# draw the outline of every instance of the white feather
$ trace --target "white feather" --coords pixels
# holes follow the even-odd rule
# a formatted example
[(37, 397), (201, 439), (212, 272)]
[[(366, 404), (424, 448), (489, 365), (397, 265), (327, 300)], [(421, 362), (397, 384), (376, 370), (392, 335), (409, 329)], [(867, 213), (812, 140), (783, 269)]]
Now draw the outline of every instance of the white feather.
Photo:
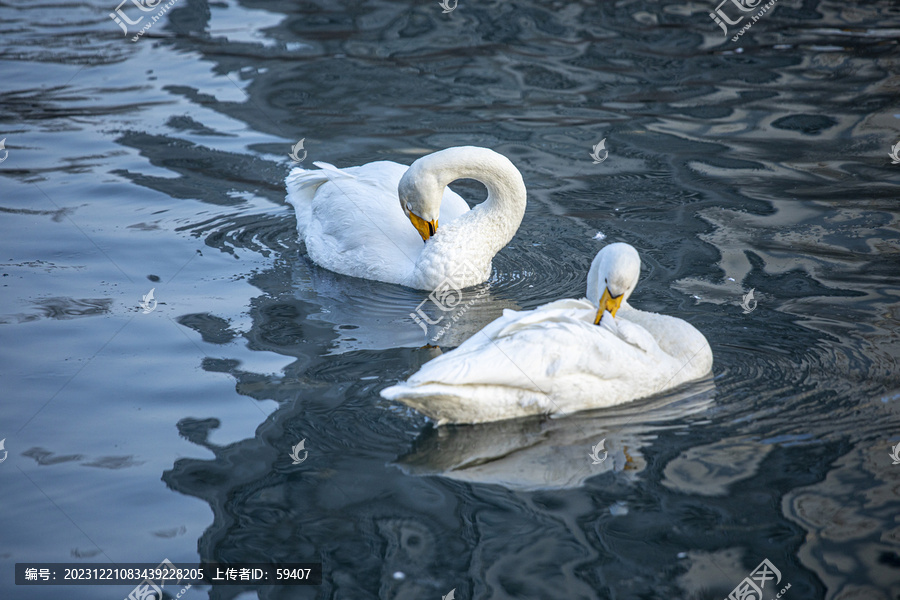
[(712, 365), (712, 353), (704, 336), (684, 320), (634, 309), (626, 301), (636, 285), (641, 266), (635, 249), (622, 243), (606, 246), (594, 260), (588, 279), (595, 288), (588, 288), (588, 297), (600, 299), (606, 282), (627, 282), (622, 303), (614, 319), (606, 312), (600, 326), (593, 324), (598, 308), (594, 301), (568, 299), (549, 303), (531, 311), (507, 311), (457, 348), (430, 361), (406, 381), (382, 390), (381, 396), (402, 401), (441, 423), (477, 423), (538, 414), (562, 415), (586, 409), (606, 407), (657, 394), (708, 374)]
[[(381, 161), (340, 169), (326, 163), (316, 162), (319, 170), (294, 168), (286, 178), (287, 200), (295, 209), (299, 234), (311, 259), (321, 266), (342, 274), (431, 290), (438, 288), (451, 277), (460, 289), (485, 281), (490, 274), (491, 259), (512, 237), (520, 224), (525, 208), (525, 188), (518, 170), (505, 157), (485, 148), (456, 146), (418, 159), (411, 167), (388, 161)], [(425, 244), (401, 207), (398, 189), (402, 184), (406, 193), (415, 195), (421, 202), (425, 221), (438, 220), (438, 231)], [(470, 211), (465, 200), (445, 186), (458, 178), (474, 178), (485, 184), (489, 192), (487, 201)]]

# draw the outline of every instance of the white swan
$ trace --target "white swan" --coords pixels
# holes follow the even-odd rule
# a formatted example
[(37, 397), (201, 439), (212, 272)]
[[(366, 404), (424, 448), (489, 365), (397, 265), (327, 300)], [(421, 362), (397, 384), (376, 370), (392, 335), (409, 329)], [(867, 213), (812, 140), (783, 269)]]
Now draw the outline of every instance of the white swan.
[(636, 250), (628, 244), (616, 243), (604, 247), (594, 259), (588, 276), (587, 299), (555, 301), (530, 311), (505, 310), (504, 314), (455, 349), (426, 363), (408, 380), (382, 390), (382, 397), (403, 402), (441, 423), (478, 423), (539, 414), (562, 415), (580, 410), (607, 407), (662, 392), (710, 373), (713, 355), (704, 335), (682, 319), (634, 309), (627, 303), (640, 275), (640, 259)]
[[(526, 190), (520, 173), (507, 158), (489, 149), (469, 146), (449, 148), (420, 158), (409, 167), (389, 161), (380, 161), (343, 169), (316, 161), (321, 170), (294, 168), (286, 179), (288, 201), (295, 209), (299, 235), (305, 241), (309, 257), (320, 266), (342, 274), (429, 290), (450, 284), (459, 289), (481, 283), (490, 276), (492, 258), (512, 239), (523, 217), (526, 203)], [(471, 210), (461, 197), (446, 187), (460, 177), (479, 180), (488, 190), (487, 200)]]

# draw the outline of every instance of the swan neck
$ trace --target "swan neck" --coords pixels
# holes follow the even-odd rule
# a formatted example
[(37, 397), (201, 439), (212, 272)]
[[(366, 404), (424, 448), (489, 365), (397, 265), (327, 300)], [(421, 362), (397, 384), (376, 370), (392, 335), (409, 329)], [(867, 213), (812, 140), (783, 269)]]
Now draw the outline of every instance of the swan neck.
[(442, 196), (445, 187), (456, 180), (466, 178), (473, 179), (483, 184), (488, 192), (487, 199), (473, 210), (473, 212), (492, 223), (492, 227), (502, 231), (496, 252), (510, 241), (520, 224), (525, 211), (526, 199), (526, 189), (521, 174), (511, 161), (504, 156), (486, 148), (470, 147), (457, 147), (434, 153), (419, 160), (423, 169), (433, 176), (433, 181)]
[(417, 273), (428, 280), (428, 286), (452, 275), (464, 264), (474, 275), (463, 283), (465, 287), (484, 281), (490, 274), (492, 258), (513, 238), (524, 216), (526, 201), (526, 190), (521, 174), (509, 159), (489, 149), (469, 146), (446, 149), (421, 158), (413, 163), (400, 181), (401, 198), (409, 193), (409, 187), (415, 187), (417, 197), (424, 198), (429, 214), (437, 215), (447, 186), (455, 180), (466, 178), (477, 180), (486, 187), (488, 194), (485, 201), (446, 224), (440, 224), (435, 235), (429, 239), (417, 262)]
[(450, 156), (441, 171), (438, 182), (442, 189), (457, 179), (469, 178), (480, 182), (486, 187), (488, 194), (486, 201), (481, 205), (484, 210), (495, 211), (510, 215), (520, 211), (524, 213), (526, 192), (520, 171), (505, 157), (488, 149), (472, 148), (472, 151), (456, 153)]

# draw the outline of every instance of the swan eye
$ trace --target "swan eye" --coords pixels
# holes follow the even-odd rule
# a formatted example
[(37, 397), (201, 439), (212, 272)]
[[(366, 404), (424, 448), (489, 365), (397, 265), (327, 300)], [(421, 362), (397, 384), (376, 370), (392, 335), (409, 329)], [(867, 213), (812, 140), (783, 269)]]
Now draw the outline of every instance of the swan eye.
[(408, 211), (412, 211), (412, 210), (411, 206), (409, 202), (406, 202), (405, 206)]

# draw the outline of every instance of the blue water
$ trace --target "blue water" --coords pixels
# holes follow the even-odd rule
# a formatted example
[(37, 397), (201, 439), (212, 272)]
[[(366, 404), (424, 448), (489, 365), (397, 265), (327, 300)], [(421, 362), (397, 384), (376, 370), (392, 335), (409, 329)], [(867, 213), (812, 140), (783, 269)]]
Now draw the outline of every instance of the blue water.
[[(0, 433), (7, 455), (0, 465), (0, 599), (122, 599), (133, 586), (15, 586), (15, 563), (323, 562), (321, 587), (194, 586), (181, 598), (270, 599), (454, 598), (722, 599), (766, 558), (781, 574), (763, 588), (766, 600), (790, 583), (786, 599), (900, 599), (900, 468), (889, 455), (900, 440), (900, 231), (898, 227), (900, 168), (888, 155), (900, 139), (897, 77), (900, 6), (893, 2), (779, 1), (734, 43), (709, 17), (715, 2), (460, 2), (449, 14), (434, 2), (275, 2), (179, 0), (134, 43), (110, 17), (114, 2), (0, 3), (0, 181)], [(491, 147), (517, 164), (528, 188), (528, 207), (520, 231), (496, 259), (488, 289), (443, 345), (451, 347), (507, 309), (583, 295), (589, 261), (605, 242), (626, 241), (641, 252), (644, 271), (632, 305), (685, 318), (708, 337), (715, 357), (714, 377), (664, 395), (596, 413), (437, 430), (416, 412), (380, 399), (379, 390), (407, 376), (436, 353), (409, 315), (427, 293), (332, 275), (307, 261), (283, 187), (291, 147), (301, 139), (311, 161), (347, 166), (388, 159), (407, 164), (429, 151), (464, 144)], [(485, 196), (480, 185), (462, 181), (453, 187), (475, 203)], [(595, 466), (587, 455), (604, 438), (608, 459)], [(603, 138), (610, 156), (595, 165), (589, 152)], [(309, 458), (296, 466), (288, 454), (302, 439)], [(752, 288), (756, 307), (745, 313), (740, 302)], [(121, 8), (134, 21), (142, 13), (130, 4)]]

